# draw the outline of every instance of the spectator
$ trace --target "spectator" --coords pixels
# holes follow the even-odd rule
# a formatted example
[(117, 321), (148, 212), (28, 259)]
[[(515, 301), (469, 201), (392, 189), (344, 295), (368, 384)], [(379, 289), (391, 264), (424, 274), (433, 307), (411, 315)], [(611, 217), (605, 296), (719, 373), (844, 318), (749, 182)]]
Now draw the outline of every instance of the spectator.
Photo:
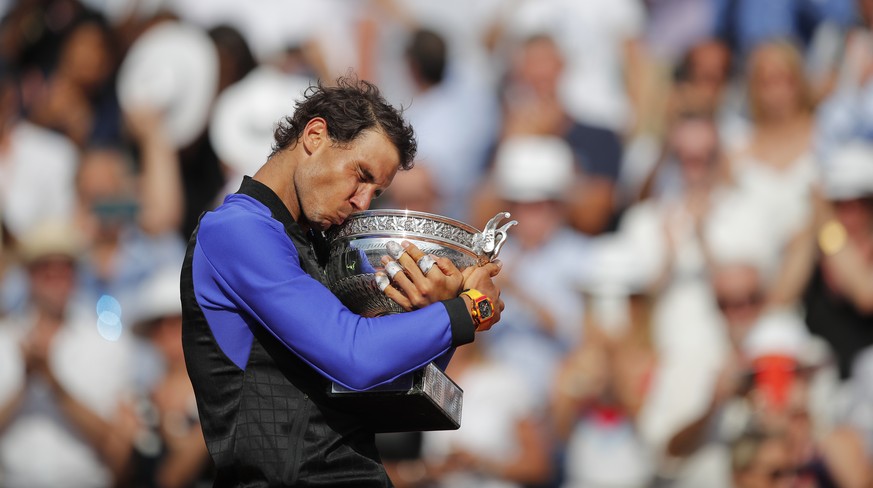
[(116, 42), (113, 31), (103, 16), (92, 13), (81, 17), (70, 30), (61, 47), (57, 65), (47, 79), (43, 90), (29, 108), (29, 119), (37, 124), (60, 132), (81, 147), (91, 144), (114, 144), (120, 141), (121, 114), (114, 88), (114, 75), (118, 62), (118, 55), (115, 51)]
[(147, 393), (133, 402), (126, 402), (122, 405), (113, 425), (113, 452), (118, 472), (122, 473), (121, 485), (133, 488), (172, 488), (212, 486), (209, 480), (211, 463), (199, 422), (193, 389), (187, 374), (181, 342), (182, 317), (178, 270), (172, 267), (155, 271), (141, 289), (135, 332), (146, 340), (157, 350), (163, 365), (163, 374)]
[(551, 479), (551, 457), (548, 433), (533, 392), (515, 373), (512, 368), (490, 359), (482, 348), (475, 343), (457, 350), (446, 372), (464, 389), (464, 423), (458, 431), (425, 432), (423, 450), (425, 478), (435, 479), (435, 486), (449, 488), (509, 488), (544, 484)]
[[(436, 212), (464, 221), (470, 218), (471, 197), (482, 179), (488, 145), (497, 129), (497, 104), (494, 95), (453, 75), (453, 55), (442, 35), (433, 30), (419, 29), (411, 33), (406, 49), (405, 57), (414, 89), (412, 102), (407, 111), (410, 122), (414, 125), (419, 143), (418, 164), (427, 167), (435, 181), (442, 200)], [(463, 118), (464, 124), (456, 123)]]
[(131, 384), (131, 351), (128, 337), (98, 334), (97, 317), (93, 311), (76, 306), (73, 297), (76, 292), (76, 265), (79, 254), (75, 229), (63, 223), (48, 221), (41, 224), (21, 239), (21, 255), (28, 274), (30, 295), (26, 310), (21, 314), (8, 317), (0, 326), (1, 361), (0, 370), (0, 481), (8, 487), (112, 486), (116, 478), (110, 468), (111, 451), (107, 449), (110, 419)]
[(602, 486), (642, 487), (651, 485), (654, 473), (654, 457), (637, 433), (636, 418), (645, 403), (651, 377), (657, 366), (657, 354), (651, 336), (651, 298), (646, 292), (647, 279), (626, 246), (613, 237), (599, 237), (592, 244), (592, 272), (588, 289), (585, 327), (587, 339), (566, 358), (558, 372), (551, 396), (551, 417), (559, 438), (567, 444), (563, 464), (562, 487)]
[(228, 54), (228, 50), (220, 51), (207, 33), (196, 27), (171, 19), (159, 19), (136, 39), (122, 62), (118, 77), (118, 88), (121, 104), (127, 114), (134, 114), (144, 110), (159, 115), (160, 126), (164, 131), (165, 144), (178, 153), (171, 156), (177, 158), (181, 169), (185, 213), (180, 230), (186, 240), (203, 210), (211, 208), (217, 193), (224, 183), (220, 165), (208, 138), (207, 125), (210, 112), (219, 87), (220, 79), (222, 61), (218, 54)]
[(858, 20), (836, 43), (843, 52), (835, 68), (833, 92), (822, 102), (817, 114), (817, 152), (824, 162), (828, 161), (830, 155), (846, 143), (858, 138), (868, 141), (873, 140), (873, 119), (871, 99), (873, 95), (873, 77), (873, 49), (870, 44), (873, 39), (873, 4), (868, 0), (857, 0)]
[(79, 157), (78, 149), (67, 137), (34, 124), (21, 118), (20, 82), (15, 76), (7, 75), (0, 78), (0, 95), (2, 99), (0, 106), (0, 133), (0, 218), (12, 236), (21, 236), (30, 231), (33, 225), (44, 220), (62, 220), (71, 218), (75, 200), (74, 179)]
[(590, 261), (587, 239), (567, 225), (565, 196), (571, 187), (574, 176), (573, 157), (569, 147), (559, 138), (543, 136), (518, 136), (504, 141), (498, 149), (493, 176), (504, 210), (508, 210), (519, 223), (512, 231), (499, 256), (504, 265), (501, 274), (501, 287), (506, 305), (514, 311), (501, 326), (486, 337), (489, 354), (518, 369), (539, 401), (545, 403), (550, 386), (546, 378), (553, 378), (560, 360), (582, 340), (584, 305), (579, 289)]
[[(654, 381), (652, 399), (643, 415), (644, 431), (657, 446), (668, 431), (664, 449), (670, 461), (662, 475), (675, 480), (678, 486), (730, 486), (726, 446), (757, 419), (749, 412), (757, 412), (758, 403), (749, 406), (749, 402), (761, 401), (770, 384), (751, 381), (768, 377), (756, 360), (774, 351), (787, 354), (787, 363), (800, 364), (803, 371), (816, 373), (803, 378), (803, 403), (805, 412), (813, 418), (817, 427), (828, 433), (835, 414), (832, 409), (837, 380), (835, 368), (828, 366), (831, 355), (823, 342), (806, 334), (801, 320), (794, 311), (765, 308), (765, 293), (770, 251), (760, 245), (761, 231), (747, 225), (754, 219), (754, 204), (743, 211), (735, 205), (725, 205), (734, 215), (715, 214), (714, 222), (721, 225), (710, 225), (706, 233), (712, 263), (711, 280), (714, 296), (722, 317), (722, 333), (728, 350), (713, 354), (685, 354), (668, 358)], [(777, 406), (781, 409), (786, 395), (783, 390)]]
[[(568, 196), (569, 211), (568, 222), (583, 233), (595, 235), (609, 229), (614, 213), (615, 185), (620, 171), (621, 143), (616, 133), (611, 130), (581, 122), (570, 115), (559, 98), (559, 83), (564, 67), (564, 56), (555, 41), (547, 36), (535, 36), (522, 42), (515, 56), (502, 93), (504, 116), (501, 139), (522, 135), (556, 136), (564, 139), (570, 146), (581, 175), (577, 189)], [(493, 189), (487, 186), (479, 192), (478, 199), (484, 214), (492, 215), (495, 207), (484, 205), (490, 200), (494, 203)], [(487, 217), (481, 214), (476, 220)]]
[(560, 82), (560, 95), (562, 102), (574, 119), (599, 127), (604, 127), (623, 135), (632, 132), (640, 100), (641, 58), (644, 54), (640, 40), (646, 18), (645, 6), (637, 0), (594, 0), (581, 3), (570, 0), (536, 0), (518, 2), (507, 17), (506, 26), (510, 38), (524, 39), (550, 32), (567, 59), (566, 73), (562, 74)]
[(788, 306), (796, 303), (808, 278), (813, 260), (813, 248), (811, 228), (811, 187), (820, 180), (818, 164), (813, 152), (813, 132), (812, 103), (803, 70), (802, 58), (796, 48), (782, 40), (759, 45), (750, 57), (747, 75), (749, 102), (753, 124), (749, 140), (731, 151), (729, 158), (731, 177), (739, 188), (760, 201), (762, 212), (769, 212), (773, 221), (773, 241), (783, 252), (777, 278), (771, 283), (767, 301), (777, 306)]
[(692, 115), (679, 118), (670, 129), (666, 143), (666, 157), (651, 177), (654, 197), (635, 205), (623, 214), (618, 233), (629, 239), (640, 266), (650, 271), (652, 291), (656, 292), (652, 332), (657, 349), (668, 356), (682, 349), (706, 350), (715, 354), (722, 346), (717, 324), (717, 312), (713, 307), (707, 272), (706, 250), (700, 237), (713, 211), (727, 198), (722, 169), (721, 149), (716, 128), (711, 118)]
[(178, 163), (157, 116), (147, 111), (129, 115), (131, 131), (140, 143), (141, 173), (135, 173), (130, 161), (118, 148), (91, 148), (83, 154), (76, 180), (77, 202), (77, 223), (87, 240), (81, 277), (83, 291), (93, 304), (103, 294), (115, 297), (124, 309), (130, 309), (135, 301), (138, 287), (152, 271), (161, 265), (180, 265), (184, 254), (184, 243), (177, 233), (181, 219), (182, 195)]
[(858, 141), (835, 152), (829, 160), (825, 177), (824, 194), (815, 194), (816, 207), (815, 218), (819, 248), (817, 264), (804, 295), (807, 325), (812, 332), (824, 338), (835, 351), (842, 379), (847, 379), (852, 375), (851, 367), (860, 351), (873, 344), (873, 163), (873, 144)]

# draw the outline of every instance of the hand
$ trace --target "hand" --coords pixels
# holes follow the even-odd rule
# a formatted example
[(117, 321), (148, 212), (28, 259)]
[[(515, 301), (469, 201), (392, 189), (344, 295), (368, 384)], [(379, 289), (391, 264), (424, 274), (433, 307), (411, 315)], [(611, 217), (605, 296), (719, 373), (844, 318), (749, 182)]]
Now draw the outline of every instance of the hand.
[(500, 320), (500, 316), (505, 307), (504, 303), (500, 297), (500, 289), (494, 281), (494, 279), (499, 273), (502, 267), (502, 263), (498, 260), (481, 266), (471, 266), (463, 270), (462, 274), (463, 278), (463, 282), (462, 289), (475, 289), (489, 298), (492, 302), (494, 306), (494, 316), (490, 321), (480, 326), (476, 331), (480, 332), (488, 330)]
[(26, 373), (29, 378), (37, 376), (41, 377), (54, 389), (58, 389), (60, 386), (58, 379), (54, 374), (50, 365), (49, 354), (54, 336), (54, 331), (46, 327), (36, 326), (22, 346), (22, 352), (25, 363)]
[(389, 243), (389, 253), (394, 256), (383, 256), (382, 262), (385, 267), (385, 273), (377, 273), (376, 281), (388, 285), (383, 288), (383, 293), (401, 306), (406, 311), (422, 308), (436, 302), (457, 297), (462, 289), (463, 275), (449, 259), (430, 255), (435, 263), (426, 274), (420, 269), (418, 263), (425, 255), (416, 245), (404, 240), (399, 246), (393, 242)]
[(135, 140), (140, 141), (148, 140), (157, 136), (162, 136), (164, 129), (164, 121), (162, 115), (157, 111), (151, 108), (143, 107), (134, 109), (127, 111), (124, 115), (127, 128)]

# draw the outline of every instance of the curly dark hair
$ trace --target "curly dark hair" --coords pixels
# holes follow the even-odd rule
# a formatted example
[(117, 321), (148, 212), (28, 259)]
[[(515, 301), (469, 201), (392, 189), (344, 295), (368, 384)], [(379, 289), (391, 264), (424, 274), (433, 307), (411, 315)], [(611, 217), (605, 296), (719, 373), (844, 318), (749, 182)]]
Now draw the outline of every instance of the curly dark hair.
[(412, 168), (417, 149), (417, 144), (413, 129), (402, 117), (402, 111), (388, 104), (375, 84), (349, 76), (338, 78), (336, 86), (326, 86), (321, 81), (305, 90), (304, 99), (296, 104), (294, 114), (281, 119), (274, 133), (275, 142), (272, 148), (271, 157), (281, 151), (296, 144), (308, 122), (315, 117), (321, 117), (325, 120), (329, 136), (334, 144), (342, 146), (352, 142), (365, 130), (376, 129), (385, 134), (398, 151), (401, 169), (406, 170)]

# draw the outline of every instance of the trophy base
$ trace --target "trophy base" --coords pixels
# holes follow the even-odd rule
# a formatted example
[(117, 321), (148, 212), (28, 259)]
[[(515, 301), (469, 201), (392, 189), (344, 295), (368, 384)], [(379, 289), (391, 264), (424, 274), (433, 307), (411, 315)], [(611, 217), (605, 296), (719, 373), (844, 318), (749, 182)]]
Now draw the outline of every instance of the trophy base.
[(337, 404), (362, 417), (369, 428), (378, 433), (447, 430), (457, 430), (460, 426), (462, 406), (463, 390), (439, 369), (434, 363), (429, 363), (426, 367), (403, 376), (392, 382), (369, 390), (361, 391), (350, 390), (336, 383), (332, 383), (328, 395), (335, 400)]

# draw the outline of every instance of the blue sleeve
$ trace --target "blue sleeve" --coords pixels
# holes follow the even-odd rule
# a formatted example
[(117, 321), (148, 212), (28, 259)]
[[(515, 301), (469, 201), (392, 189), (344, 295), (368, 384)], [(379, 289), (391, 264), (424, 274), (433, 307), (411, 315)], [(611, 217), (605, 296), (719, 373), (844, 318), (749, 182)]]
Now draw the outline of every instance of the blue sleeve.
[[(252, 323), (267, 330), (290, 350), (326, 377), (352, 389), (367, 389), (390, 381), (403, 374), (420, 368), (446, 353), (456, 345), (450, 316), (454, 303), (437, 303), (416, 311), (376, 318), (365, 318), (351, 312), (322, 284), (308, 275), (300, 265), (297, 251), (281, 224), (268, 216), (244, 212), (227, 211), (209, 214), (202, 219), (197, 241), (203, 260), (209, 267), (217, 285), (240, 312), (252, 319)], [(472, 341), (472, 320), (470, 333), (468, 342)]]

